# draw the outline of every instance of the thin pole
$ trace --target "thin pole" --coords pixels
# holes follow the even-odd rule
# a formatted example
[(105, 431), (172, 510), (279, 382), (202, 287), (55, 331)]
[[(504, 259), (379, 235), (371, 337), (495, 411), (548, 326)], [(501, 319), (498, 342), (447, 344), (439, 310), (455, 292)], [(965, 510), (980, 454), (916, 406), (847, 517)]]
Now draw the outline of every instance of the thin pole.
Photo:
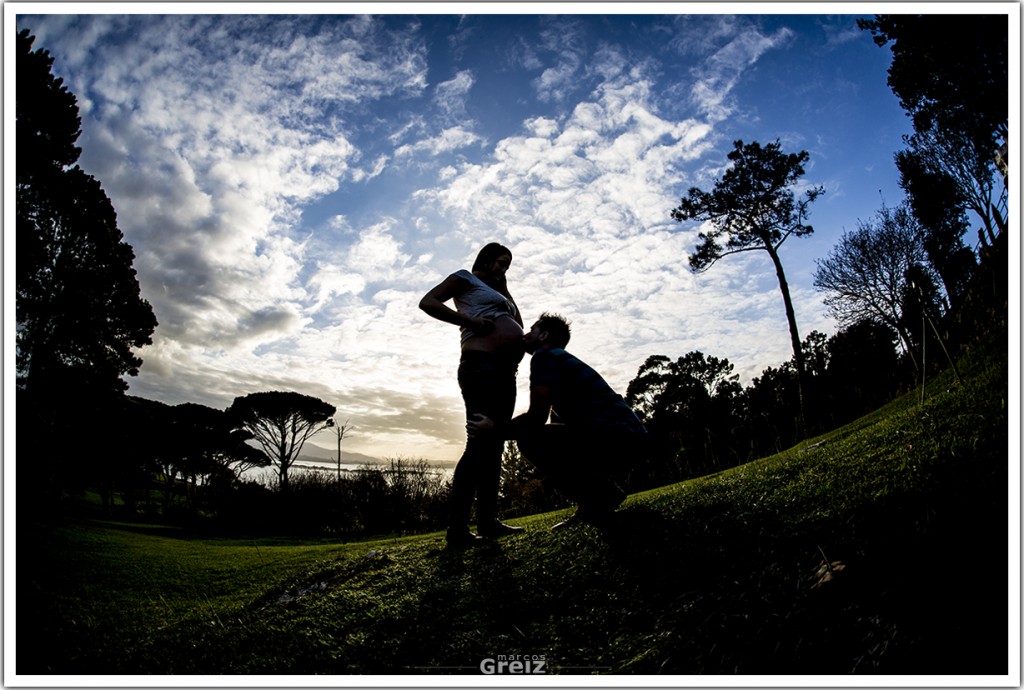
[(926, 311), (925, 315), (926, 319), (937, 339), (953, 371), (958, 382), (962, 385), (964, 385), (963, 379), (961, 377), (954, 361), (945, 345), (944, 340), (940, 334), (934, 322)]
[(926, 315), (924, 311), (924, 306), (922, 303), (922, 366), (921, 370), (922, 374), (921, 403), (923, 405), (925, 401), (926, 371), (926, 350), (927, 328)]

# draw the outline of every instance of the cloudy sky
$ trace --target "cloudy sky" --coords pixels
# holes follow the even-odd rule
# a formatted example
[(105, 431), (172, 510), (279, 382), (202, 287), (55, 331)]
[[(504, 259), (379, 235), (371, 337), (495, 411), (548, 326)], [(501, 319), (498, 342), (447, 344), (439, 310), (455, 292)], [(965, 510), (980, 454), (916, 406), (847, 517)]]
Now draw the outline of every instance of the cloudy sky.
[[(345, 448), (381, 457), (405, 456), (447, 463), (458, 459), (463, 441), (462, 405), (456, 384), (459, 331), (418, 311), (418, 298), (447, 275), (470, 264), (481, 245), (497, 240), (514, 250), (510, 287), (528, 322), (545, 310), (561, 311), (575, 324), (570, 350), (599, 369), (621, 393), (648, 355), (680, 356), (692, 350), (730, 359), (744, 382), (791, 357), (786, 320), (772, 264), (764, 252), (729, 257), (698, 276), (687, 269), (698, 229), (671, 221), (670, 212), (691, 185), (710, 189), (735, 141), (781, 141), (784, 150), (810, 153), (804, 182), (827, 190), (810, 211), (814, 236), (790, 239), (782, 250), (802, 334), (836, 331), (811, 283), (815, 264), (847, 229), (902, 199), (892, 158), (910, 124), (885, 82), (891, 51), (877, 47), (849, 14), (826, 14), (828, 5), (768, 6), (781, 14), (717, 14), (730, 6), (654, 5), (661, 14), (624, 14), (631, 7), (568, 5), (568, 14), (535, 14), (539, 5), (518, 6), (454, 5), (380, 5), (360, 17), (367, 6), (336, 4), (317, 8), (329, 14), (294, 15), (288, 6), (260, 5), (261, 14), (240, 14), (247, 6), (145, 5), (145, 10), (174, 13), (125, 15), (118, 5), (90, 6), (90, 14), (56, 14), (44, 4), (5, 6), (56, 59), (54, 70), (77, 96), (82, 117), (81, 165), (100, 180), (118, 212), (119, 226), (133, 248), (143, 295), (160, 321), (130, 393), (170, 403), (196, 402), (224, 409), (237, 396), (261, 390), (294, 390), (323, 398), (354, 426)], [(527, 403), (528, 360), (521, 369), (519, 410)]]

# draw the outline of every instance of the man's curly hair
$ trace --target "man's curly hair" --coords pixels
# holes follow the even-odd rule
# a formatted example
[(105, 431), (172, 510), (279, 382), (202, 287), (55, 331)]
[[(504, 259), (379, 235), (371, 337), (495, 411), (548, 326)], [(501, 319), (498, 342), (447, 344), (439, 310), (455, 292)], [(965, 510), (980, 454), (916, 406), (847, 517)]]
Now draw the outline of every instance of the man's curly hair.
[(570, 340), (571, 334), (570, 322), (560, 315), (548, 312), (544, 312), (537, 321), (542, 331), (547, 331), (550, 341), (556, 348), (564, 348)]

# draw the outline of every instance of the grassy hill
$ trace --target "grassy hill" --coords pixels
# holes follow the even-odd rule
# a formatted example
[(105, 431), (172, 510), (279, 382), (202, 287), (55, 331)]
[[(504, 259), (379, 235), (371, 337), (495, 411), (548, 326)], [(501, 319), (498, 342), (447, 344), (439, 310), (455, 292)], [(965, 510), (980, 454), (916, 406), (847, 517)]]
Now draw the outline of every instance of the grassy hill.
[(516, 520), (527, 532), (473, 550), (448, 551), (440, 534), (342, 544), (306, 541), (200, 538), (164, 527), (86, 520), (56, 526), (18, 525), (16, 674), (397, 674), (478, 673), (487, 659), (528, 658), (546, 673), (681, 674), (1008, 674), (1008, 488), (1008, 448), (1006, 355), (1003, 344), (960, 363), (964, 386), (947, 374), (931, 382), (924, 405), (917, 391), (841, 429), (743, 467), (629, 497), (614, 528), (602, 534), (592, 527), (550, 533), (565, 511)]

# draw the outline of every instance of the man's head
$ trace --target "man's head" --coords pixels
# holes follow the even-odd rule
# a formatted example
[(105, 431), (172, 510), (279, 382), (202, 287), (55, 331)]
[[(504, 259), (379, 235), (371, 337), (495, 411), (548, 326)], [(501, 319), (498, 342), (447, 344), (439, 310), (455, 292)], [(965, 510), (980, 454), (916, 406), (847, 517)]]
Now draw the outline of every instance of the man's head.
[(524, 343), (526, 351), (531, 354), (539, 349), (545, 349), (564, 348), (570, 340), (571, 331), (569, 322), (558, 314), (544, 313), (533, 325), (530, 330), (524, 337)]

